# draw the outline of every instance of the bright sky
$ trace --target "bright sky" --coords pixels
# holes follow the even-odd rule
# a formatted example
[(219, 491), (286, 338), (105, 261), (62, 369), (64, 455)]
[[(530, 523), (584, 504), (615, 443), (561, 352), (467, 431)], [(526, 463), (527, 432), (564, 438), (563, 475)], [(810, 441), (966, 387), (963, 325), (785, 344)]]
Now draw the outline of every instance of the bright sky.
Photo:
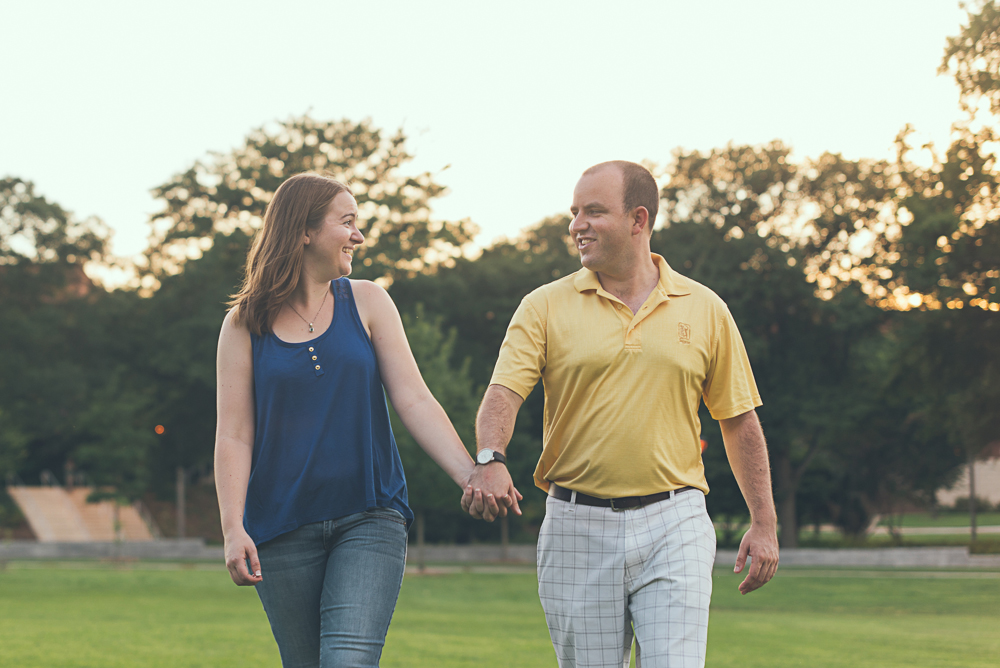
[(837, 2), (692, 0), (533, 2), (333, 2), (328, 0), (265, 2), (51, 2), (4, 2), (0, 38), (0, 62), (6, 63), (0, 117), (0, 174), (34, 180), (38, 191), (81, 216), (98, 215), (115, 229), (113, 252), (127, 257), (145, 248), (148, 217), (159, 209), (149, 190), (213, 151), (229, 151), (254, 127), (309, 111), (320, 119), (369, 117), (384, 130), (406, 129), (416, 159), (409, 169), (434, 172), (451, 193), (434, 203), (434, 216), (447, 219), (470, 217), (481, 228), (480, 245), (568, 209), (574, 184), (585, 167), (609, 159), (668, 161), (675, 146), (698, 149), (782, 139), (802, 158), (833, 150), (851, 158), (888, 157), (894, 137), (906, 122), (916, 126), (919, 138), (946, 145), (950, 124), (959, 119), (957, 87), (949, 77), (936, 75), (947, 36), (956, 34), (966, 15), (953, 0), (841, 0)]

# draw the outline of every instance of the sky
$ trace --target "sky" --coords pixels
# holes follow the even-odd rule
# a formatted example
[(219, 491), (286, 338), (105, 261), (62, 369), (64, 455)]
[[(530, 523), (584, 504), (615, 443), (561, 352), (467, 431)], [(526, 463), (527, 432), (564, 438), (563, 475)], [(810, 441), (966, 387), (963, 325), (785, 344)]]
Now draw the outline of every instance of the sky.
[(470, 218), (481, 230), (476, 242), (483, 246), (569, 208), (574, 185), (583, 169), (611, 158), (666, 164), (675, 148), (706, 150), (732, 142), (757, 144), (780, 138), (802, 159), (830, 151), (852, 158), (890, 156), (895, 135), (909, 122), (920, 140), (946, 146), (951, 124), (960, 119), (957, 87), (949, 76), (937, 74), (947, 37), (957, 33), (966, 16), (956, 0), (842, 0), (838, 2), (691, 0), (534, 2), (407, 1), (166, 2), (100, 1), (92, 3), (0, 0), (0, 62), (6, 63), (0, 106), (0, 176), (16, 176), (35, 182), (36, 191), (82, 217), (97, 215), (114, 229), (112, 252), (127, 258), (146, 247), (149, 217), (161, 208), (149, 192), (198, 160), (236, 148), (253, 128), (308, 112), (317, 119), (369, 119), (386, 130), (404, 129), (414, 158), (407, 171), (430, 171), (450, 192), (432, 204), (438, 219)]

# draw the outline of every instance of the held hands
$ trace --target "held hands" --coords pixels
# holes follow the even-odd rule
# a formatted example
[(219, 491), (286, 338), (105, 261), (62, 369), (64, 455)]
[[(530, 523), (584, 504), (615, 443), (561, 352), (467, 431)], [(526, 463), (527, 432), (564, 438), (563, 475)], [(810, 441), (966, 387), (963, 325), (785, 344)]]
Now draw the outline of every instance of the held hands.
[[(235, 584), (242, 586), (252, 586), (262, 582), (261, 569), (255, 544), (243, 528), (239, 527), (233, 531), (231, 535), (225, 535), (225, 557), (227, 568)], [(247, 559), (250, 563), (250, 570), (247, 569)]]
[(476, 466), (465, 487), (461, 501), (461, 508), (473, 517), (491, 522), (507, 514), (508, 509), (520, 516), (522, 514), (517, 502), (524, 497), (515, 488), (505, 465), (497, 461), (489, 464)]
[(775, 527), (766, 528), (752, 522), (750, 528), (746, 533), (741, 541), (735, 565), (734, 572), (738, 573), (742, 572), (748, 556), (752, 557), (750, 570), (743, 582), (739, 586), (739, 591), (744, 595), (763, 586), (773, 577), (778, 568), (779, 552)]

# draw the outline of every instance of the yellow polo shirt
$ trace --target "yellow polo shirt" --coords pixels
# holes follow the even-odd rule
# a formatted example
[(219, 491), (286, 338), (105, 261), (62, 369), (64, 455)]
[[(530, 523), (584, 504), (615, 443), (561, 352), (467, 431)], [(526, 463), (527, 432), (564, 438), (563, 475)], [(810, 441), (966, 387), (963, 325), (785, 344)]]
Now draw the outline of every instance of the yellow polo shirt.
[(660, 255), (651, 255), (660, 272), (659, 283), (637, 313), (602, 288), (596, 274), (586, 268), (535, 290), (523, 299), (509, 325), (491, 381), (526, 398), (541, 377), (545, 395), (542, 454), (534, 474), (535, 485), (547, 492), (550, 481), (579, 492), (605, 498), (651, 494), (689, 485), (708, 492), (700, 450), (699, 402), (703, 399), (715, 420), (735, 417), (762, 405), (739, 331), (725, 303), (710, 289), (673, 271)]

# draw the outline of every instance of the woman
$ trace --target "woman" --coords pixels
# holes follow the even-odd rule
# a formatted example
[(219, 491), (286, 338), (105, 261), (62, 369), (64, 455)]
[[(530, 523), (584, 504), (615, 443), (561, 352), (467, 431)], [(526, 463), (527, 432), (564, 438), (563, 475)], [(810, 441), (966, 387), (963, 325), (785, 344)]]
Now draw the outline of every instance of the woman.
[(358, 206), (348, 187), (332, 179), (312, 173), (291, 176), (276, 191), (248, 255), (245, 280), (224, 321), (218, 347), (218, 418), (215, 469), (225, 542), (226, 564), (236, 585), (255, 585), (269, 620), (285, 666), (377, 666), (404, 572), (407, 524), (412, 520), (401, 464), (390, 427), (383, 386), (403, 422), (420, 446), (463, 488), (480, 488), (491, 509), (519, 511), (516, 500), (519, 496), (502, 464), (475, 465), (439, 404), (426, 388), (407, 344), (399, 315), (386, 291), (369, 281), (349, 281), (354, 250), (365, 240), (358, 228)]

